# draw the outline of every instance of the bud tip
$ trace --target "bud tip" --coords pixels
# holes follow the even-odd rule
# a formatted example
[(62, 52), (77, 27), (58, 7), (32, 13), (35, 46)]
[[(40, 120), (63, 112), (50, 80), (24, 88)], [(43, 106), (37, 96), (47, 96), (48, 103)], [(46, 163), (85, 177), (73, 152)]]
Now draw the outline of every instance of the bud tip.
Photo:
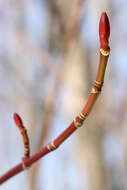
[(22, 120), (18, 114), (16, 113), (14, 113), (13, 118), (16, 125), (20, 127), (21, 126), (23, 126), (23, 124)]
[(101, 15), (99, 27), (99, 31), (100, 41), (100, 45), (102, 49), (107, 50), (108, 50), (109, 46), (108, 45), (109, 42), (108, 42), (110, 34), (110, 25), (108, 17), (106, 13), (107, 12), (103, 12)]

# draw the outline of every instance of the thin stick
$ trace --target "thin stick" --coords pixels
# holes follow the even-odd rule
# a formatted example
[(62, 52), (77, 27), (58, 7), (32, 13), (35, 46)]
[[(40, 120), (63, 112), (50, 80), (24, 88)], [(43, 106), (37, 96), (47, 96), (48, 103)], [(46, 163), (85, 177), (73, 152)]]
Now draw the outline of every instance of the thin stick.
[[(86, 104), (79, 115), (78, 115), (65, 131), (62, 132), (59, 136), (46, 146), (45, 147), (41, 149), (41, 151), (35, 154), (29, 158), (25, 160), (24, 161), (25, 166), (28, 167), (32, 165), (35, 162), (50, 152), (54, 150), (60, 146), (74, 131), (80, 127), (81, 127), (84, 121), (90, 112), (99, 95), (101, 91), (102, 86), (104, 81), (104, 76), (107, 63), (109, 55), (109, 51), (110, 51), (108, 44), (108, 40), (110, 32), (109, 22), (106, 13), (102, 13), (100, 21), (100, 26), (99, 30), (100, 38), (100, 48), (101, 46), (100, 53), (100, 61), (97, 76), (95, 82), (88, 100)], [(22, 163), (21, 163), (16, 166), (3, 175), (0, 179), (0, 184), (1, 184), (20, 172), (24, 170), (24, 168), (22, 165)], [(104, 44), (104, 49), (103, 47)], [(102, 39), (103, 37), (103, 41)]]
[(14, 113), (14, 116), (13, 116), (15, 124), (16, 124), (19, 129), (21, 134), (23, 138), (24, 150), (24, 154), (22, 158), (22, 164), (25, 170), (25, 167), (24, 160), (28, 158), (29, 158), (30, 154), (29, 141), (29, 139), (26, 128), (24, 127), (21, 117), (16, 113)]

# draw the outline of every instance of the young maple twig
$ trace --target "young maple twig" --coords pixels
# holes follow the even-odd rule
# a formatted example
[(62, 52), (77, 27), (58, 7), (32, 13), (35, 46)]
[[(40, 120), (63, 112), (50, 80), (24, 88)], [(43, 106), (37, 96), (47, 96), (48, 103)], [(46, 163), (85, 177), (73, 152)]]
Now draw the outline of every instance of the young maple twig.
[[(86, 104), (79, 115), (77, 116), (76, 117), (73, 122), (69, 125), (69, 127), (62, 132), (59, 136), (46, 146), (41, 149), (40, 152), (39, 152), (28, 158), (24, 160), (24, 163), (25, 167), (29, 167), (30, 166), (35, 162), (50, 152), (54, 150), (60, 146), (74, 131), (80, 127), (81, 127), (84, 121), (90, 112), (99, 95), (101, 91), (102, 86), (104, 81), (104, 76), (108, 59), (110, 51), (110, 49), (108, 45), (108, 41), (110, 33), (110, 27), (108, 18), (106, 13), (102, 13), (100, 21), (99, 29), (100, 43), (100, 61), (96, 79), (90, 95)], [(0, 177), (0, 184), (1, 184), (20, 172), (24, 170), (22, 163), (19, 164)]]
[(17, 125), (23, 138), (24, 148), (24, 154), (22, 158), (22, 165), (24, 168), (25, 170), (25, 167), (24, 160), (28, 158), (29, 158), (30, 154), (29, 141), (29, 139), (26, 128), (24, 126), (22, 120), (18, 114), (16, 113), (14, 113), (14, 116), (13, 116), (15, 124)]

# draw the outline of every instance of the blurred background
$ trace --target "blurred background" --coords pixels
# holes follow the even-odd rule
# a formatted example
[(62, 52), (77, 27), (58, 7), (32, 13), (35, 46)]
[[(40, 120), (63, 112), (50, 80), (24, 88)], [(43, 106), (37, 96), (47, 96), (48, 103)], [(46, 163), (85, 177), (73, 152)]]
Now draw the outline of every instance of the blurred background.
[(1, 186), (1, 190), (19, 189), (36, 190), (102, 190), (127, 190), (127, 121), (126, 117), (127, 107), (127, 99), (126, 95), (127, 87), (127, 8), (127, 0), (35, 0), (22, 1), (12, 0), (0, 0), (0, 135), (0, 149), (1, 153), (0, 158), (0, 175), (20, 162), (23, 154), (23, 144), (21, 135), (13, 121), (13, 113), (17, 112), (22, 118), (29, 134), (31, 151), (31, 155), (37, 152), (46, 144), (56, 137), (71, 123), (73, 119), (80, 111), (86, 102), (95, 79), (99, 60), (99, 43), (98, 28), (100, 16), (103, 11), (106, 11), (110, 20), (111, 30), (110, 43), (111, 51), (106, 72), (105, 81), (102, 92), (90, 115), (84, 123), (83, 127), (78, 130), (55, 151), (49, 154), (36, 163), (28, 170), (23, 172), (9, 180)]

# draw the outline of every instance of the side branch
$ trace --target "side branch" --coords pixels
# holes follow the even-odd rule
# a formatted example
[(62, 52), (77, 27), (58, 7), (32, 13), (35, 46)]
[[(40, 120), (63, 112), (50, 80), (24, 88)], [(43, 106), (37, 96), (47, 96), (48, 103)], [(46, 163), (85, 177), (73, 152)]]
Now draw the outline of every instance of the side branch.
[(14, 113), (14, 116), (13, 116), (15, 124), (16, 124), (19, 129), (23, 139), (24, 149), (24, 154), (22, 158), (22, 163), (24, 170), (26, 167), (24, 163), (24, 160), (28, 158), (29, 158), (30, 154), (29, 139), (26, 128), (24, 126), (22, 120), (18, 114), (16, 113)]

